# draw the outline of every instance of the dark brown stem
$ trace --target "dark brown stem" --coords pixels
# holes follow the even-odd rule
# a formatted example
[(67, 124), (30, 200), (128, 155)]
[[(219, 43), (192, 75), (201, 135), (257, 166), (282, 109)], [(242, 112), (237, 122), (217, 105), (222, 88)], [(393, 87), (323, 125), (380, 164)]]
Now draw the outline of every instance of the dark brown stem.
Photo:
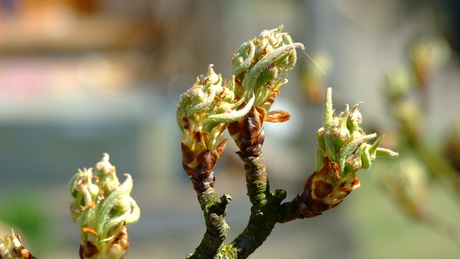
[(278, 211), (279, 217), (279, 223), (284, 223), (295, 220), (296, 219), (305, 218), (298, 212), (299, 200), (299, 196), (296, 196), (292, 201), (281, 204)]

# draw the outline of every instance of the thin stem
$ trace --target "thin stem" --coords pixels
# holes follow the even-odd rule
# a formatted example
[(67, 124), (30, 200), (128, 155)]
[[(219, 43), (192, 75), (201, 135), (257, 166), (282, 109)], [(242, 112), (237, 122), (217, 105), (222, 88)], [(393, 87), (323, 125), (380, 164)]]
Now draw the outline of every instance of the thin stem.
[[(228, 226), (225, 219), (226, 213), (226, 205), (231, 202), (231, 197), (227, 194), (219, 198), (213, 187), (214, 179), (212, 179), (212, 183), (208, 184), (198, 183), (195, 179), (191, 179), (197, 193), (197, 198), (200, 204), (203, 214), (205, 220), (206, 230), (201, 242), (196, 249), (193, 255), (189, 256), (189, 258), (198, 258), (202, 259), (213, 258), (218, 254), (221, 249), (224, 240), (226, 239), (229, 227)], [(205, 182), (210, 182), (209, 177), (213, 177), (213, 171), (208, 178), (202, 179)], [(206, 188), (197, 188), (197, 186), (201, 187), (206, 186)]]
[(299, 196), (295, 197), (292, 201), (281, 204), (278, 211), (279, 217), (278, 223), (284, 223), (295, 220), (295, 219), (304, 218), (298, 212)]
[(244, 164), (247, 188), (247, 193), (252, 204), (249, 222), (244, 230), (229, 246), (230, 249), (235, 250), (239, 258), (246, 258), (262, 245), (273, 229), (278, 220), (278, 209), (282, 200), (286, 197), (286, 192), (282, 190), (277, 190), (271, 194), (266, 168), (265, 160), (262, 154), (262, 145), (264, 141), (264, 133), (262, 129), (263, 120), (265, 113), (256, 106), (248, 114), (243, 121), (237, 123), (231, 126), (230, 134), (237, 137), (235, 140), (241, 151), (237, 152)]
[(275, 196), (270, 193), (270, 189), (265, 167), (265, 160), (261, 154), (258, 156), (246, 156), (240, 153), (240, 157), (244, 161), (246, 172), (246, 176), (248, 195), (252, 204), (250, 219), (244, 231), (229, 245), (237, 250), (238, 258), (246, 258), (259, 247), (260, 247), (269, 235), (277, 222), (277, 211), (279, 204), (284, 197)]
[(216, 193), (214, 192), (200, 195), (199, 193), (197, 197), (202, 208), (205, 220), (206, 231), (200, 244), (196, 249), (194, 254), (188, 258), (212, 258), (218, 254), (223, 245), (223, 241), (226, 239), (229, 227), (228, 226), (225, 219), (226, 211), (226, 205), (231, 201), (231, 197), (228, 195), (224, 195), (219, 199)]

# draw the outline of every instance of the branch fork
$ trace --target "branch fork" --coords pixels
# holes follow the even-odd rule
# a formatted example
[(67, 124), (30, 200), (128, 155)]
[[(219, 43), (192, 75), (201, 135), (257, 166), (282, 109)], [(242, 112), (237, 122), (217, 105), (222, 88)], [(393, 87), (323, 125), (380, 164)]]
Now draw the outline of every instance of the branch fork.
[[(304, 47), (301, 43), (294, 43), (288, 34), (281, 32), (282, 26), (275, 29), (263, 31), (260, 36), (243, 44), (232, 57), (233, 73), (231, 80), (227, 83), (209, 67), (208, 74), (200, 76), (194, 86), (182, 95), (177, 112), (177, 120), (182, 137), (183, 168), (191, 180), (203, 212), (206, 225), (206, 232), (199, 246), (188, 258), (246, 258), (256, 250), (267, 238), (276, 224), (290, 221), (295, 219), (314, 217), (340, 204), (349, 193), (360, 186), (360, 182), (356, 177), (357, 170), (368, 169), (377, 156), (395, 157), (398, 153), (378, 147), (383, 138), (379, 138), (372, 144), (367, 143), (376, 138), (376, 134), (366, 135), (360, 127), (362, 117), (358, 110), (358, 104), (336, 116), (332, 107), (331, 89), (328, 89), (324, 103), (324, 124), (317, 134), (318, 142), (316, 171), (309, 177), (302, 192), (290, 202), (281, 203), (286, 197), (286, 191), (282, 190), (271, 191), (262, 150), (265, 137), (263, 122), (285, 122), (291, 117), (286, 111), (274, 111), (270, 109), (280, 91), (280, 86), (287, 83), (286, 77), (295, 65), (297, 59), (295, 49)], [(237, 153), (244, 165), (247, 193), (252, 204), (250, 217), (247, 226), (228, 246), (223, 243), (227, 235), (228, 226), (225, 220), (226, 207), (231, 200), (229, 194), (219, 198), (214, 188), (214, 167), (223, 154), (228, 140), (222, 137), (226, 128), (239, 149)]]

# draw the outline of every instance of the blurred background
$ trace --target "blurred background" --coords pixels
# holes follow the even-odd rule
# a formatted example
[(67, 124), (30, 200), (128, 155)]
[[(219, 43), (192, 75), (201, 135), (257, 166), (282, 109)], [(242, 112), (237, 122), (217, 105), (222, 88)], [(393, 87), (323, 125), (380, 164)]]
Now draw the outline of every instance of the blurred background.
[[(460, 109), (460, 78), (458, 58), (460, 47), (460, 3), (454, 0), (423, 1), (407, 0), (368, 1), (364, 0), (290, 0), (286, 1), (258, 0), (211, 1), (197, 0), (60, 0), (32, 1), (0, 0), (0, 216), (2, 236), (10, 232), (11, 227), (22, 234), (25, 246), (40, 258), (78, 258), (79, 233), (70, 216), (67, 183), (79, 168), (93, 167), (106, 151), (121, 180), (129, 172), (135, 180), (132, 195), (142, 210), (140, 221), (129, 228), (131, 245), (126, 258), (184, 258), (198, 245), (205, 230), (201, 212), (190, 182), (181, 167), (180, 134), (175, 121), (175, 110), (180, 94), (192, 86), (197, 76), (206, 73), (209, 64), (226, 79), (232, 75), (230, 57), (242, 43), (260, 34), (261, 30), (276, 28), (282, 24), (294, 41), (305, 43), (305, 52), (298, 51), (298, 62), (273, 109), (286, 109), (292, 116), (291, 121), (278, 125), (266, 125), (265, 155), (272, 188), (286, 188), (289, 201), (302, 190), (305, 181), (314, 170), (315, 132), (322, 124), (322, 100), (325, 87), (332, 87), (337, 112), (360, 101), (366, 132), (377, 131), (387, 136), (384, 146), (419, 159), (397, 165), (388, 159), (379, 159), (371, 170), (359, 172), (362, 187), (351, 194), (343, 204), (319, 217), (277, 225), (266, 243), (250, 258), (458, 258), (460, 250), (456, 223), (460, 217), (456, 171), (446, 164), (429, 166), (421, 162), (450, 160), (458, 163), (459, 146), (446, 146), (442, 143), (460, 143), (455, 137), (455, 117)], [(219, 194), (230, 193), (234, 201), (228, 206), (229, 242), (243, 230), (249, 216), (250, 205), (246, 195), (242, 166), (234, 152), (236, 147), (230, 144), (216, 171), (216, 189)], [(402, 98), (392, 99), (391, 88), (399, 93), (416, 92), (403, 99), (418, 104), (416, 111), (401, 119), (393, 109)], [(424, 206), (440, 217), (437, 221), (420, 216)], [(407, 171), (416, 172), (403, 179), (417, 179), (409, 182), (391, 182)], [(444, 179), (431, 171), (449, 172)], [(417, 59), (417, 45), (425, 58)], [(423, 155), (417, 154), (421, 150), (433, 151)]]

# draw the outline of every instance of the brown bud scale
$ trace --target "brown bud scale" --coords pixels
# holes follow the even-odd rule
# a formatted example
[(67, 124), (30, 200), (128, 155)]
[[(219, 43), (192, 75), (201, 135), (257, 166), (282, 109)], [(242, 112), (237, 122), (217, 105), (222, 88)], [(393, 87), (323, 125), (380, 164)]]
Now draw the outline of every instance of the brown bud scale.
[(322, 214), (322, 212), (333, 208), (342, 202), (345, 197), (355, 189), (359, 187), (360, 180), (348, 177), (340, 178), (340, 168), (336, 163), (332, 162), (326, 156), (323, 160), (323, 164), (319, 172), (313, 173), (308, 179), (305, 185), (303, 193), (298, 198), (298, 206), (297, 210), (301, 217), (314, 217)]

